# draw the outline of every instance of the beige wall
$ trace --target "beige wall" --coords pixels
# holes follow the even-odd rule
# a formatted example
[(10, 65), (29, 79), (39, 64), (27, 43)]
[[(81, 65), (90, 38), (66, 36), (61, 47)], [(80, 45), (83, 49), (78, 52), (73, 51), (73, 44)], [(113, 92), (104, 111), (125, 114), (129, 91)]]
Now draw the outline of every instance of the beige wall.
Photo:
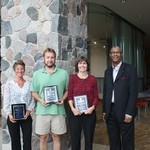
[(90, 57), (91, 63), (90, 61), (91, 67), (91, 74), (96, 76), (97, 77), (104, 77), (104, 72), (107, 66), (107, 64), (106, 49), (103, 48), (102, 45), (92, 45), (91, 48), (91, 53), (90, 51), (91, 57), (90, 55), (91, 59)]

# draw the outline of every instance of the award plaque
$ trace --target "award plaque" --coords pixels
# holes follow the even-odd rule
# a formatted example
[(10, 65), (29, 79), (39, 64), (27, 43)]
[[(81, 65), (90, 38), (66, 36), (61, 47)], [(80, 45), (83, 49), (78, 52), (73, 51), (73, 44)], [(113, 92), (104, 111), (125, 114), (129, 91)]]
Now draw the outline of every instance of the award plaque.
[(80, 96), (74, 96), (74, 100), (75, 108), (79, 110), (80, 112), (84, 112), (87, 111), (88, 107), (88, 104), (87, 95), (82, 95)]
[(47, 104), (48, 103), (57, 103), (59, 99), (58, 98), (57, 86), (55, 85), (53, 86), (48, 86), (44, 87), (44, 98)]
[(26, 111), (26, 104), (25, 103), (22, 103), (18, 104), (13, 104), (11, 105), (12, 109), (12, 113), (14, 120), (21, 120), (26, 118), (24, 118)]

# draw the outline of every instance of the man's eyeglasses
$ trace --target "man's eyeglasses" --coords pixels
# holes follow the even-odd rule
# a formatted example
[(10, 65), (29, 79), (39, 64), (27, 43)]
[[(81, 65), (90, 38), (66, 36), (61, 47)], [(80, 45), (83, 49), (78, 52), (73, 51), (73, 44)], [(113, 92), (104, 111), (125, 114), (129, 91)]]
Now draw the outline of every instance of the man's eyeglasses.
[(116, 52), (110, 52), (111, 55), (113, 55), (117, 54), (118, 55), (122, 53), (119, 51)]

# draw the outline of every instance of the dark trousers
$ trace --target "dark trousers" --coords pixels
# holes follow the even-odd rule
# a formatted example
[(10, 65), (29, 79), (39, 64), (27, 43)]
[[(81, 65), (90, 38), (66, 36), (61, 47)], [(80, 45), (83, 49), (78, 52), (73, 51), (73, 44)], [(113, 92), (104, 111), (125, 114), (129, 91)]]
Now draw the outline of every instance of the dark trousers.
[(8, 116), (7, 122), (10, 135), (11, 139), (11, 144), (12, 150), (21, 150), (21, 142), (20, 127), (22, 131), (23, 141), (23, 150), (30, 150), (32, 149), (31, 146), (32, 129), (32, 119), (30, 115), (26, 120), (20, 120), (15, 123), (10, 122), (9, 118)]
[(134, 121), (133, 119), (131, 123), (125, 123), (123, 120), (122, 122), (117, 119), (115, 109), (114, 110), (115, 106), (116, 105), (112, 104), (110, 114), (106, 122), (107, 123), (107, 127), (109, 139), (110, 145), (110, 150), (134, 150)]
[(81, 148), (81, 134), (82, 130), (83, 130), (85, 141), (85, 150), (92, 150), (92, 146), (94, 134), (96, 122), (96, 114), (95, 110), (92, 114), (87, 115), (83, 114), (79, 116), (74, 116), (74, 115), (70, 110), (69, 117), (69, 121), (71, 136), (71, 144), (72, 150), (80, 150)]

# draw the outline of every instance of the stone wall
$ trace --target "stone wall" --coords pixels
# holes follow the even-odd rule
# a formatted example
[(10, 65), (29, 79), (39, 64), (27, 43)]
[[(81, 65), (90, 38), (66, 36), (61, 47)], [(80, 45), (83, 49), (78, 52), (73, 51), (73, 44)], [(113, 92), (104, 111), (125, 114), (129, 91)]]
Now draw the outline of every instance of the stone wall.
[[(25, 78), (31, 81), (33, 72), (43, 66), (43, 60), (42, 55), (43, 51), (46, 47), (50, 47), (55, 49), (57, 54), (57, 59), (56, 63), (58, 66), (67, 70), (70, 75), (74, 72), (74, 66), (76, 58), (82, 55), (87, 56), (86, 42), (87, 36), (87, 11), (86, 0), (1, 0), (1, 64), (1, 73), (2, 95), (3, 93), (3, 87), (7, 80), (13, 77), (13, 73), (12, 66), (16, 60), (21, 59), (26, 63), (26, 71)], [(5, 114), (3, 114), (3, 143), (9, 143), (9, 135), (7, 135), (6, 125)]]

